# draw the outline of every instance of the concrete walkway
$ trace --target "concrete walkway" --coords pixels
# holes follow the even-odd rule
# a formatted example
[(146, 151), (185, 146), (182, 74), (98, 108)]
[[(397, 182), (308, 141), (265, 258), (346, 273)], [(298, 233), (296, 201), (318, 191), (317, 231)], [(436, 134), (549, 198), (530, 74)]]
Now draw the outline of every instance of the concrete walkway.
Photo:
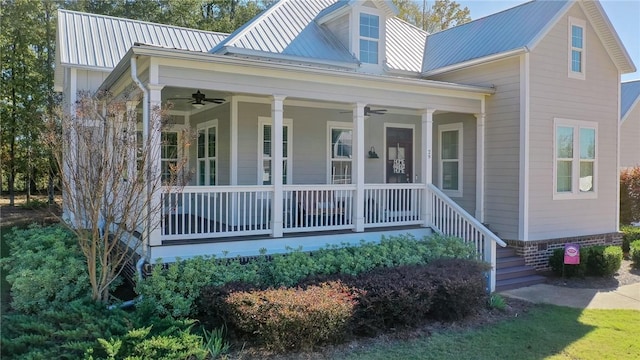
[(588, 289), (570, 288), (545, 284), (540, 284), (522, 288), (500, 292), (504, 296), (519, 299), (535, 303), (544, 303), (577, 308), (600, 309), (623, 309), (640, 310), (640, 283), (636, 283), (629, 285), (621, 286), (615, 289), (608, 290)]

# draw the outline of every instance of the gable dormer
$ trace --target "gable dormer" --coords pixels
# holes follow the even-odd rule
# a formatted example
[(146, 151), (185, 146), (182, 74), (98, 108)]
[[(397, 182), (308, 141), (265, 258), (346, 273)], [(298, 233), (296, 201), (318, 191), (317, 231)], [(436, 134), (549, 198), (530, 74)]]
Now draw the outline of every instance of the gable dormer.
[(363, 1), (352, 1), (339, 1), (327, 9), (318, 16), (317, 22), (330, 30), (333, 34), (360, 62), (360, 69), (365, 72), (383, 73), (386, 57), (386, 21), (397, 14), (397, 10), (391, 2), (375, 0)]

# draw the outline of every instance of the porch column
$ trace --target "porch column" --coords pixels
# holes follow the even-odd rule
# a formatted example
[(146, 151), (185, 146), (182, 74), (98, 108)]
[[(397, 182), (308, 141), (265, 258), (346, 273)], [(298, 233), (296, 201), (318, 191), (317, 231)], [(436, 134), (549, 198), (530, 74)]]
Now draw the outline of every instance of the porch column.
[(272, 237), (283, 237), (283, 102), (286, 96), (278, 95), (273, 95), (271, 108), (272, 114), (272, 162), (271, 166), (272, 170), (272, 183), (274, 188), (272, 210)]
[(161, 123), (162, 119), (161, 108), (161, 91), (165, 85), (152, 84), (148, 84), (149, 99), (146, 116), (143, 113), (144, 142), (148, 147), (147, 161), (148, 165), (147, 170), (148, 174), (147, 189), (150, 196), (149, 203), (150, 214), (149, 215), (147, 231), (150, 246), (154, 246), (161, 245), (161, 194), (162, 190), (161, 175)]
[(435, 109), (428, 108), (423, 110), (421, 114), (422, 122), (421, 126), (422, 146), (421, 152), (422, 154), (422, 172), (421, 176), (426, 186), (421, 199), (423, 204), (422, 211), (423, 227), (427, 227), (431, 226), (432, 205), (430, 191), (427, 186), (432, 183), (433, 163), (432, 156), (433, 130), (433, 116)]
[(484, 182), (485, 184), (484, 176), (485, 158), (484, 160), (485, 138), (485, 113), (475, 114), (477, 122), (477, 146), (476, 153), (477, 157), (476, 162), (476, 203), (475, 218), (484, 224)]
[(352, 173), (353, 178), (352, 182), (356, 184), (356, 191), (354, 199), (354, 207), (353, 222), (355, 226), (354, 232), (364, 232), (364, 210), (365, 202), (364, 183), (365, 172), (364, 168), (365, 162), (364, 135), (364, 109), (366, 104), (358, 102), (353, 106), (353, 125), (352, 148), (352, 160), (353, 164)]

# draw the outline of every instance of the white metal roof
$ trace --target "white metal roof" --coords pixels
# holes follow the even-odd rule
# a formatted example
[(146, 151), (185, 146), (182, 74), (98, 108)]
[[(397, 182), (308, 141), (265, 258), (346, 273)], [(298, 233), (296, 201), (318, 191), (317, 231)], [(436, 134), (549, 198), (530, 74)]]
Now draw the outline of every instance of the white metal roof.
[(509, 54), (519, 49), (530, 51), (544, 35), (571, 6), (579, 4), (587, 16), (617, 67), (624, 73), (634, 72), (636, 68), (617, 35), (600, 4), (596, 1), (560, 0), (549, 1), (535, 0), (489, 16), (427, 36), (422, 69), (423, 75), (427, 76), (455, 68), (470, 62), (502, 54)]
[(566, 0), (556, 1), (534, 1), (445, 30), (432, 34), (427, 37), (424, 55), (423, 72), (427, 73), (461, 63), (523, 48), (532, 43), (542, 31), (561, 11), (567, 4)]
[(386, 49), (387, 65), (390, 69), (414, 72), (421, 72), (424, 45), (427, 34), (428, 33), (399, 19), (394, 17), (387, 20), (386, 25)]
[(640, 103), (640, 80), (625, 82), (621, 84), (621, 99), (620, 104), (621, 108), (620, 111), (621, 121), (624, 121), (633, 108)]
[(225, 38), (227, 34), (203, 31), (160, 24), (86, 13), (64, 10), (58, 10), (58, 47), (56, 52), (57, 64), (89, 68), (112, 69), (131, 47), (135, 43), (144, 43), (152, 45), (194, 51), (206, 52)]

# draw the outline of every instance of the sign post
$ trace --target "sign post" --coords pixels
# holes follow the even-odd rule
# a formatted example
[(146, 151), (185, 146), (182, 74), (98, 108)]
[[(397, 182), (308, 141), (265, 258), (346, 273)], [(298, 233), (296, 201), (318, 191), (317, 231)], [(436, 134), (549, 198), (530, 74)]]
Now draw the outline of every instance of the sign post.
[(563, 272), (563, 279), (565, 274), (564, 269), (565, 265), (580, 265), (580, 245), (578, 244), (567, 243), (564, 247), (564, 251)]

